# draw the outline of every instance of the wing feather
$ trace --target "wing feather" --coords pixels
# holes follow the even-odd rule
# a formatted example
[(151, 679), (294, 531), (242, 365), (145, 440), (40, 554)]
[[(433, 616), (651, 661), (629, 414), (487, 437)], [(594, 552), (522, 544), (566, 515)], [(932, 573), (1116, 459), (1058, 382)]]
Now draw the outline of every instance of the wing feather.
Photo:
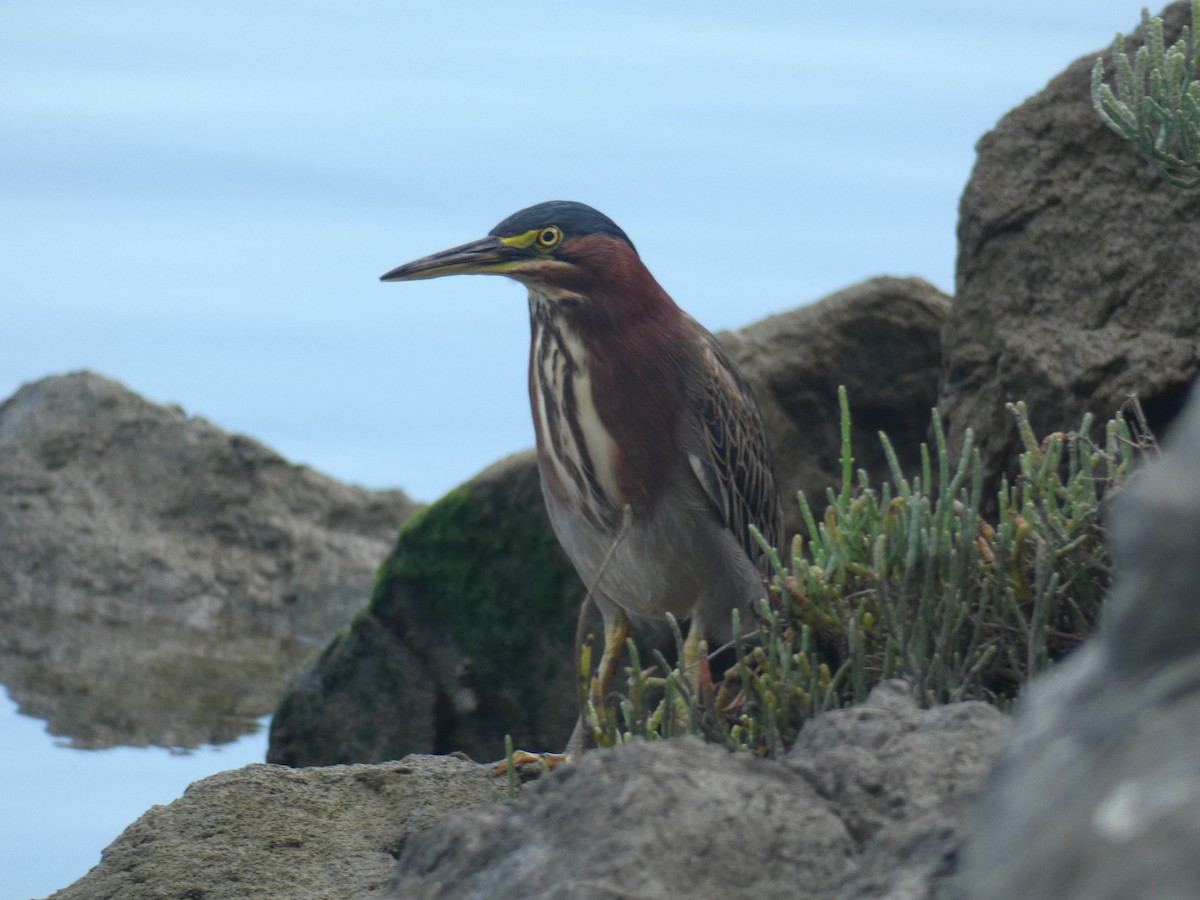
[(702, 354), (706, 386), (699, 401), (704, 443), (703, 450), (691, 456), (692, 469), (723, 523), (735, 536), (749, 557), (766, 572), (766, 559), (750, 532), (750, 524), (756, 526), (771, 546), (778, 548), (783, 540), (782, 514), (770, 445), (766, 435), (761, 413), (750, 387), (712, 335), (706, 334)]

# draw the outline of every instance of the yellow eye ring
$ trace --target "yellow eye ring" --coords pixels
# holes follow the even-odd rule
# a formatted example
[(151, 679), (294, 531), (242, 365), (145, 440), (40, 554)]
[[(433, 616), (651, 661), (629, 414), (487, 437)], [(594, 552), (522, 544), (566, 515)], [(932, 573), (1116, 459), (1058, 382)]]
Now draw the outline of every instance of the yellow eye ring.
[(538, 246), (545, 249), (550, 249), (558, 245), (563, 238), (563, 232), (559, 227), (552, 225), (545, 227), (538, 232), (535, 240)]

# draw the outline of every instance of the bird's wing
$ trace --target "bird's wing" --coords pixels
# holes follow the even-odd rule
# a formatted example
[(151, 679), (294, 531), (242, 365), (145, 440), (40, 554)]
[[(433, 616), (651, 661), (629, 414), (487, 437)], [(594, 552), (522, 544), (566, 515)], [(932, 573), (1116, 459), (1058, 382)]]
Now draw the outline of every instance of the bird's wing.
[(750, 387), (711, 335), (706, 335), (702, 354), (706, 386), (700, 399), (704, 452), (690, 455), (692, 469), (725, 525), (735, 536), (751, 560), (756, 560), (765, 571), (765, 560), (759, 546), (750, 533), (749, 525), (756, 526), (770, 545), (778, 548), (782, 541), (782, 512), (774, 473), (772, 456), (760, 412)]

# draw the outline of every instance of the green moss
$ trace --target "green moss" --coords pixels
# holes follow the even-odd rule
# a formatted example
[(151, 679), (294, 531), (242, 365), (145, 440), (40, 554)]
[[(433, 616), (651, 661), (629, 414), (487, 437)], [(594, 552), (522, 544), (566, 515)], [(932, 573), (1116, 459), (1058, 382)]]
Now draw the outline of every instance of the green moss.
[(578, 598), (570, 597), (573, 575), (542, 512), (540, 494), (506, 484), (487, 482), (456, 489), (409, 520), (402, 528), (397, 549), (388, 560), (376, 584), (371, 607), (386, 603), (394, 590), (403, 590), (420, 599), (425, 614), (446, 630), (471, 661), (475, 678), (484, 687), (503, 687), (516, 694), (519, 703), (535, 703), (558, 673), (564, 651), (573, 641)]

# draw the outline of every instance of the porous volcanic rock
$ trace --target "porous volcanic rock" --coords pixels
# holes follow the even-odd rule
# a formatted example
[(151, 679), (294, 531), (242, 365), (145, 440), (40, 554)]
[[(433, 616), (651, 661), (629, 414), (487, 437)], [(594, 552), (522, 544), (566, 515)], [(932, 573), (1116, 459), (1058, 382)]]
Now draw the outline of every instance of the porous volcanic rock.
[(447, 757), (413, 757), (387, 764), (296, 769), (257, 764), (215, 775), (192, 784), (181, 797), (168, 805), (152, 807), (105, 849), (100, 863), (78, 881), (52, 895), (53, 900), (154, 900), (195, 897), (210, 900), (278, 900), (284, 898), (343, 900), (379, 896), (394, 868), (395, 856), (408, 838), (433, 824), (448, 811), (488, 803), (503, 795), (498, 783), (482, 766)]
[(544, 776), (512, 802), (501, 802), (506, 784), (486, 767), (451, 757), (412, 756), (384, 764), (299, 768), (253, 765), (200, 780), (170, 805), (153, 807), (123, 832), (86, 876), (53, 895), (53, 900), (145, 899), (162, 897), (251, 898), (485, 897), (494, 898), (626, 897), (835, 898), (935, 896), (957, 865), (959, 809), (986, 767), (1007, 719), (990, 706), (972, 702), (919, 711), (903, 682), (880, 685), (862, 706), (820, 715), (783, 762), (730, 753), (692, 738), (588, 752), (581, 762)]
[[(1014, 470), (1020, 441), (1005, 402), (1025, 400), (1037, 435), (1077, 427), (1087, 410), (1107, 420), (1133, 392), (1139, 396), (1152, 430), (1159, 434), (1177, 413), (1200, 364), (1200, 268), (1191, 264), (1200, 243), (1200, 193), (1170, 186), (1095, 114), (1090, 101), (1090, 72), (1100, 50), (1076, 61), (1039, 93), (1005, 116), (978, 144), (978, 159), (960, 202), (956, 295), (944, 332), (945, 366), (939, 409), (946, 416), (950, 443), (957, 448), (970, 427), (981, 450), (987, 484), (996, 485), (1001, 474)], [(1189, 3), (1176, 3), (1164, 12), (1168, 42), (1190, 18)]]
[(459, 812), (406, 843), (392, 888), (393, 897), (585, 898), (682, 896), (748, 898), (927, 896), (955, 869), (957, 810), (986, 769), (1005, 718), (992, 707), (972, 702), (920, 712), (913, 703), (904, 684), (880, 686), (860, 708), (830, 712), (812, 722), (783, 763), (732, 754), (694, 739), (642, 743), (586, 754), (580, 764), (555, 771), (514, 803)]

